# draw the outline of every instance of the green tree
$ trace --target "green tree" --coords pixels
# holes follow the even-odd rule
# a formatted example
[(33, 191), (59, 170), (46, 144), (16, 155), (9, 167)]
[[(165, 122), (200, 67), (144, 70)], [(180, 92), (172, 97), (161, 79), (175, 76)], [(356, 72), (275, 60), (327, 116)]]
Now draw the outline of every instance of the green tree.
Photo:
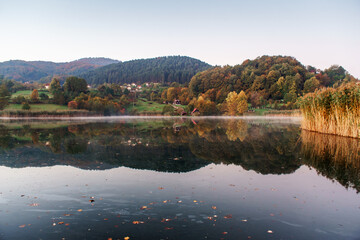
[(63, 86), (64, 91), (66, 100), (70, 101), (71, 100), (80, 95), (80, 93), (84, 93), (87, 92), (87, 84), (86, 80), (81, 78), (75, 77), (68, 77), (65, 82)]
[(313, 77), (305, 81), (304, 86), (304, 90), (303, 88), (304, 93), (314, 92), (320, 85), (320, 82), (315, 78), (317, 77)]
[(0, 88), (0, 110), (4, 109), (9, 103), (9, 100), (11, 95), (7, 88), (3, 83)]
[(31, 107), (28, 102), (23, 102), (22, 105), (22, 109), (25, 110), (30, 110), (31, 108)]

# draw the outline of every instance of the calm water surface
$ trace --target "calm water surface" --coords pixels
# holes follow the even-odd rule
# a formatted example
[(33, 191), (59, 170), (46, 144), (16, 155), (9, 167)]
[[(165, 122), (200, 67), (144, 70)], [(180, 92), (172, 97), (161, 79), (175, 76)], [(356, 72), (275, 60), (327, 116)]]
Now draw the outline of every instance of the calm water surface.
[(6, 121), (0, 122), (0, 239), (110, 239), (220, 239), (360, 239), (360, 144), (358, 140), (300, 131), (299, 121), (272, 119), (113, 119), (106, 121)]

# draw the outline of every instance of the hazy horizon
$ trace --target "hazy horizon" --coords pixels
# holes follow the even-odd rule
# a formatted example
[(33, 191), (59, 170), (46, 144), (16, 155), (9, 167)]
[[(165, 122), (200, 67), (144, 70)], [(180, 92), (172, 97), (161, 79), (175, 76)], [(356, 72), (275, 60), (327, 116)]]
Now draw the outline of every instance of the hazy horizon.
[(160, 0), (148, 1), (120, 1), (108, 0), (100, 2), (94, 1), (35, 1), (29, 2), (22, 0), (6, 1), (0, 0), (0, 29), (3, 36), (0, 40), (0, 62), (12, 60), (67, 62), (86, 57), (103, 57), (124, 61), (156, 57), (177, 55), (193, 57), (213, 65), (233, 65), (240, 64), (247, 59), (252, 59), (264, 55), (281, 55), (294, 57), (304, 65), (310, 65), (324, 70), (335, 64), (340, 65), (356, 77), (360, 78), (360, 69), (358, 65), (360, 58), (360, 2), (355, 0), (342, 1), (336, 0), (315, 2), (308, 0), (293, 2), (279, 0), (273, 1), (239, 1), (231, 0), (221, 1), (213, 0), (193, 2), (186, 0), (180, 2)]

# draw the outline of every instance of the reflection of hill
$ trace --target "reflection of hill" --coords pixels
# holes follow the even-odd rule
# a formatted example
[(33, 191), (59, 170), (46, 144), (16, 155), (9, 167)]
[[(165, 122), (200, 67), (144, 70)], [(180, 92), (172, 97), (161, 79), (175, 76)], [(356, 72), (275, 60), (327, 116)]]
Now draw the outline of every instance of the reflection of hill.
[(344, 186), (354, 188), (360, 193), (360, 140), (351, 138), (317, 133), (306, 131), (301, 131), (302, 145), (302, 153), (304, 156), (304, 163), (316, 169), (318, 173), (331, 179), (334, 179)]
[[(193, 138), (190, 143), (191, 151), (198, 157), (217, 163), (233, 164), (240, 165), (247, 170), (253, 170), (262, 174), (281, 174), (292, 173), (301, 166), (297, 156), (296, 143), (298, 136), (298, 130), (294, 127), (289, 129), (283, 128), (260, 127), (255, 125), (251, 127), (244, 133), (244, 127), (238, 127), (238, 124), (235, 124), (236, 127), (232, 129), (226, 128), (227, 136), (218, 130), (209, 133), (217, 141), (209, 141), (199, 138)], [(234, 125), (229, 123), (228, 127)], [(229, 137), (229, 132), (232, 135)]]
[[(137, 137), (131, 137), (135, 134), (133, 128), (128, 126), (101, 124), (89, 124), (85, 125), (75, 125), (53, 129), (32, 129), (27, 127), (9, 130), (4, 127), (0, 128), (0, 141), (1, 145), (0, 156), (0, 164), (9, 167), (37, 167), (59, 165), (69, 165), (85, 169), (107, 169), (122, 166), (139, 169), (144, 169), (169, 172), (188, 172), (202, 167), (208, 164), (206, 161), (196, 158), (188, 149), (187, 145), (183, 143), (173, 144), (162, 142), (161, 134), (152, 129), (151, 132), (139, 133)], [(144, 144), (140, 143), (144, 140)]]
[(297, 160), (295, 148), (298, 135), (297, 127), (287, 127), (275, 125), (249, 125), (241, 120), (202, 120), (195, 124), (190, 121), (178, 119), (175, 124), (168, 121), (141, 121), (114, 123), (103, 123), (73, 124), (52, 129), (35, 129), (29, 126), (19, 127), (15, 129), (0, 128), (0, 142), (4, 153), (0, 155), (10, 157), (2, 159), (0, 164), (12, 167), (66, 165), (89, 169), (104, 169), (113, 167), (124, 166), (132, 168), (171, 172), (184, 172), (194, 170), (213, 162), (220, 163), (241, 165), (244, 169), (251, 170), (264, 174), (282, 174), (294, 172), (301, 165)]

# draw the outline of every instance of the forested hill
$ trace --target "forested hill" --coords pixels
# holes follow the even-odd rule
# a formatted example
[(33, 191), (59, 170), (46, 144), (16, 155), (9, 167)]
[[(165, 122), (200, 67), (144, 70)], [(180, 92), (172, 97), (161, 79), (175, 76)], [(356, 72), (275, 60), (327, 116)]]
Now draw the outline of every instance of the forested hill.
[(336, 65), (322, 71), (310, 66), (305, 67), (293, 57), (283, 56), (264, 56), (251, 60), (246, 60), (240, 65), (219, 67), (215, 67), (199, 73), (192, 78), (189, 87), (193, 94), (197, 95), (203, 92), (212, 97), (215, 102), (222, 102), (230, 91), (240, 92), (241, 90), (245, 91), (250, 98), (262, 99), (285, 100), (285, 102), (294, 102), (299, 94), (310, 92), (321, 86), (332, 86), (340, 81), (356, 81), (356, 79), (347, 72), (343, 67)]
[(33, 61), (13, 60), (0, 63), (0, 74), (7, 78), (12, 79), (23, 82), (30, 81), (46, 80), (50, 81), (54, 75), (63, 76), (77, 75), (109, 64), (118, 63), (119, 61), (106, 58), (83, 58), (78, 60), (63, 63), (59, 63), (44, 61)]
[(205, 70), (211, 67), (210, 65), (199, 60), (193, 58), (182, 56), (170, 56), (166, 57), (161, 57), (146, 59), (134, 60), (105, 66), (97, 69), (80, 75), (80, 77), (85, 78), (88, 83), (94, 85), (98, 85), (104, 83), (116, 83), (120, 84), (127, 83), (143, 83), (148, 82), (169, 83), (173, 82), (184, 83), (189, 82), (192, 77), (198, 72)]

